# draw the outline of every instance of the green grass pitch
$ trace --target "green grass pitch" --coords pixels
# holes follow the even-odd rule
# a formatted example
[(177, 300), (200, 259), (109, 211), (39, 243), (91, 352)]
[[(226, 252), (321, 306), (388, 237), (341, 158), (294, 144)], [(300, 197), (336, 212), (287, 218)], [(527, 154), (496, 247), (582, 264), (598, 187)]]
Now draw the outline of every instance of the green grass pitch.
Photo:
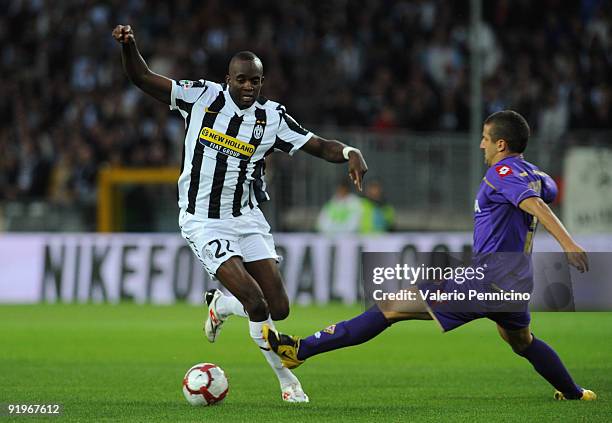
[[(535, 334), (550, 343), (562, 357), (579, 383), (596, 391), (600, 398), (595, 402), (557, 402), (552, 399), (553, 389), (534, 372), (527, 361), (517, 356), (501, 341), (492, 322), (483, 319), (442, 336), (434, 322), (404, 322), (395, 325), (370, 343), (313, 358), (296, 372), (311, 399), (311, 404), (286, 404), (281, 401), (276, 379), (248, 335), (246, 320), (235, 317), (229, 320), (216, 344), (206, 342), (201, 331), (202, 308), (182, 305), (173, 306), (101, 305), (0, 306), (0, 403), (61, 403), (64, 407), (63, 415), (56, 421), (169, 421), (218, 422), (257, 421), (317, 422), (326, 421), (610, 421), (612, 414), (612, 313), (542, 313), (534, 315), (532, 327)], [(181, 377), (191, 365), (203, 361), (215, 362), (224, 369), (230, 380), (230, 391), (224, 403), (213, 407), (195, 408), (188, 405), (181, 394)], [(285, 332), (307, 335), (334, 322), (348, 318), (360, 312), (359, 307), (334, 306), (321, 307), (294, 307), (289, 318), (277, 326)], [(33, 421), (19, 416), (13, 421)]]

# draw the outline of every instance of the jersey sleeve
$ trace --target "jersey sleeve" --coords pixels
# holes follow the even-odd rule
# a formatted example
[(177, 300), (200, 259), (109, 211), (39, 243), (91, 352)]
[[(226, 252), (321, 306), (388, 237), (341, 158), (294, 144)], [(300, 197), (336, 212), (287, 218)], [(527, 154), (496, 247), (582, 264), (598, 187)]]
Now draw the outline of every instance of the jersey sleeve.
[(177, 81), (173, 80), (172, 82), (171, 99), (170, 110), (177, 110), (185, 117), (191, 113), (191, 109), (193, 104), (208, 90), (209, 86), (205, 80), (202, 79), (197, 81), (183, 80)]
[(558, 188), (556, 182), (549, 176), (543, 172), (540, 172), (541, 179), (542, 183), (541, 196), (542, 200), (548, 204), (553, 203), (558, 193)]
[(283, 106), (279, 106), (280, 121), (274, 148), (282, 151), (290, 155), (292, 155), (306, 143), (313, 135), (313, 133), (305, 129), (288, 114), (286, 112)]
[(512, 168), (510, 164), (493, 165), (487, 172), (487, 180), (491, 182), (497, 192), (504, 197), (504, 199), (511, 203), (516, 207), (525, 199), (531, 197), (539, 197), (539, 193), (530, 187), (528, 179), (518, 175), (517, 170)]

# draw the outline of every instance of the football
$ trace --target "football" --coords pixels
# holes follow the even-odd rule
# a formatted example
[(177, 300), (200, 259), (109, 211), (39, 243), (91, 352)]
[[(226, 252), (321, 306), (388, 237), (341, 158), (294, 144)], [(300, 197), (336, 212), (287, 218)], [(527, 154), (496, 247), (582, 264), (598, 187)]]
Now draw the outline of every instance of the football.
[(194, 406), (205, 406), (215, 404), (221, 402), (227, 394), (229, 387), (228, 381), (223, 370), (215, 364), (209, 363), (200, 363), (193, 366), (188, 370), (183, 379), (182, 386), (183, 393), (188, 403)]

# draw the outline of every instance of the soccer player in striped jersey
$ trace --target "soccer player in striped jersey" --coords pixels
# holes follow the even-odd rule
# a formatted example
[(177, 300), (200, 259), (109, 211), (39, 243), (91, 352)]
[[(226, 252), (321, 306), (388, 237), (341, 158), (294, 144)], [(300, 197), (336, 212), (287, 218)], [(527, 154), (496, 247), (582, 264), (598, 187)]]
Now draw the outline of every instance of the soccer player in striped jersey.
[(186, 126), (181, 172), (178, 183), (179, 193), (179, 224), (182, 234), (207, 271), (221, 283), (233, 296), (225, 296), (218, 290), (209, 291), (205, 296), (209, 309), (204, 328), (209, 341), (214, 342), (225, 319), (232, 315), (248, 316), (250, 335), (259, 347), (279, 379), (282, 399), (288, 402), (308, 402), (308, 398), (297, 379), (267, 347), (262, 333), (264, 324), (274, 327), (273, 320), (284, 320), (289, 313), (289, 303), (278, 267), (278, 259), (269, 225), (257, 205), (269, 199), (264, 178), (265, 156), (277, 150), (291, 155), (300, 150), (333, 163), (348, 163), (349, 176), (360, 191), (367, 166), (360, 151), (335, 140), (326, 140), (304, 129), (288, 114), (283, 106), (260, 95), (264, 79), (262, 61), (251, 52), (239, 52), (231, 60), (224, 85), (204, 80), (193, 81), (185, 80), (176, 81), (151, 71), (138, 51), (132, 28), (128, 25), (119, 25), (113, 31), (113, 37), (120, 43), (124, 69), (130, 80), (147, 94), (168, 105), (183, 116)]
[[(485, 293), (500, 283), (532, 282), (531, 266), (528, 257), (538, 221), (556, 238), (566, 255), (569, 263), (581, 272), (588, 271), (588, 260), (585, 252), (573, 239), (546, 203), (552, 202), (557, 194), (557, 186), (551, 178), (523, 158), (522, 154), (526, 147), (530, 131), (526, 120), (518, 113), (507, 110), (492, 114), (485, 120), (480, 148), (484, 151), (485, 162), (489, 168), (480, 185), (475, 204), (473, 249), (477, 256), (493, 258), (489, 261), (506, 272), (511, 271), (511, 278), (497, 271), (491, 280), (456, 283), (452, 280), (442, 282), (439, 289), (446, 294), (455, 291), (466, 293), (470, 288)], [(531, 318), (525, 302), (519, 310), (503, 312), (495, 311), (495, 303), (471, 310), (431, 300), (424, 301), (417, 291), (417, 286), (413, 287), (415, 301), (401, 303), (401, 311), (389, 311), (376, 305), (351, 320), (340, 322), (303, 339), (279, 333), (272, 328), (264, 327), (264, 336), (287, 368), (295, 368), (314, 355), (368, 341), (396, 322), (404, 320), (436, 320), (444, 332), (449, 331), (479, 318), (487, 318), (496, 322), (500, 337), (509, 344), (514, 352), (529, 361), (537, 372), (556, 389), (555, 399), (596, 400), (595, 393), (576, 384), (555, 351), (546, 343), (532, 334), (530, 327)], [(518, 257), (523, 265), (506, 269)]]

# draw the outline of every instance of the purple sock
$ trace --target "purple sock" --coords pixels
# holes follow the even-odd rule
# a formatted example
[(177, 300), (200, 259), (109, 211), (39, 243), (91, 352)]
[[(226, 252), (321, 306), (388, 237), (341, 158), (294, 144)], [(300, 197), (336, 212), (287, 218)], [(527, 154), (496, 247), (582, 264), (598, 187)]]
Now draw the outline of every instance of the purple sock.
[(328, 327), (308, 337), (301, 340), (297, 358), (302, 360), (321, 353), (349, 346), (360, 344), (373, 338), (390, 326), (389, 322), (377, 306), (374, 306), (358, 316), (348, 321), (344, 321)]
[(581, 397), (582, 393), (582, 389), (575, 383), (556, 352), (548, 345), (534, 336), (531, 344), (523, 351), (518, 354), (529, 360), (537, 372), (568, 399), (577, 399)]

